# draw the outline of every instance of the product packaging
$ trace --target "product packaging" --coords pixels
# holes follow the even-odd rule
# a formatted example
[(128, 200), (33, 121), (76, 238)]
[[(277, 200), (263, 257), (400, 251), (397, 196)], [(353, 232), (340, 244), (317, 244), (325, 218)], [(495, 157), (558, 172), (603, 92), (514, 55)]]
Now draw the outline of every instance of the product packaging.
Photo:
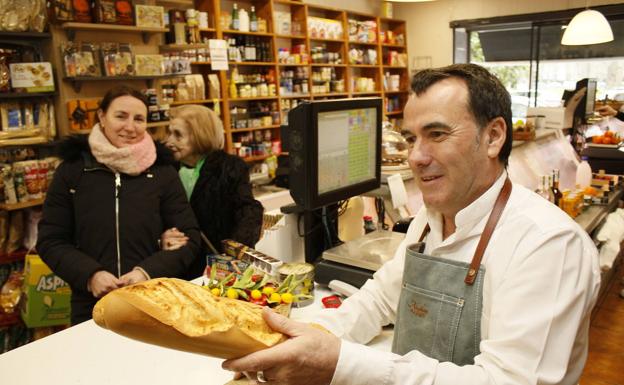
[(68, 324), (70, 320), (70, 303), (71, 291), (67, 283), (53, 273), (50, 269), (41, 259), (38, 255), (27, 255), (25, 259), (25, 266), (24, 273), (25, 277), (23, 291), (25, 296), (21, 316), (25, 323), (29, 328), (55, 325)]

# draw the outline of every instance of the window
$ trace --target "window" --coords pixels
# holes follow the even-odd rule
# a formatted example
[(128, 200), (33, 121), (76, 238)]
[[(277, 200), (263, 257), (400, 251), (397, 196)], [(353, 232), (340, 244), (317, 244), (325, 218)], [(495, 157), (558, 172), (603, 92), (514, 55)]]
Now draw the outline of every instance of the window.
[(624, 5), (595, 7), (604, 14), (610, 22), (614, 35), (614, 41), (608, 43), (588, 46), (562, 46), (560, 43), (564, 27), (579, 10), (571, 10), (525, 15), (518, 15), (494, 18), (451, 22), (455, 37), (454, 52), (454, 62), (475, 62), (489, 69), (500, 79), (511, 94), (513, 120), (524, 119), (528, 106), (560, 106), (564, 89), (574, 89), (577, 81), (583, 78), (594, 78), (598, 80), (597, 89), (597, 99), (612, 98), (624, 100), (624, 17)]

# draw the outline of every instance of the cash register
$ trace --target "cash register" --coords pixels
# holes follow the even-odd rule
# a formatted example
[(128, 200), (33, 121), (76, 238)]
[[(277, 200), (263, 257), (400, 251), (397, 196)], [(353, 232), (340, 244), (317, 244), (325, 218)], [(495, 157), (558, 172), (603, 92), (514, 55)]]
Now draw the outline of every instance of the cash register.
[(297, 234), (303, 238), (305, 259), (316, 266), (316, 282), (326, 284), (335, 278), (359, 287), (371, 277), (375, 270), (392, 255), (402, 239), (402, 235), (386, 231), (375, 231), (355, 240), (344, 243), (338, 238), (338, 217), (344, 210), (348, 199), (379, 188), (381, 181), (381, 153), (383, 100), (379, 98), (359, 98), (303, 102), (288, 113), (288, 128), (282, 131), (288, 138), (281, 138), (288, 143), (289, 173), (289, 187), (294, 203), (281, 208), (283, 213), (297, 215)]

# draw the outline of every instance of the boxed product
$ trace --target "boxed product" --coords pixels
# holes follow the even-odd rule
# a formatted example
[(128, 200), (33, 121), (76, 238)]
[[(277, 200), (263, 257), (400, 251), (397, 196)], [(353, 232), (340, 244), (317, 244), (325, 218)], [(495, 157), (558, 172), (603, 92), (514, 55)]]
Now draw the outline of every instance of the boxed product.
[(144, 54), (140, 55), (135, 55), (135, 75), (140, 76), (158, 76), (163, 75), (164, 65), (164, 59), (163, 55), (157, 54)]
[(309, 34), (311, 38), (317, 38), (338, 40), (343, 38), (343, 27), (341, 22), (337, 20), (328, 19), (316, 17), (308, 17), (307, 20)]
[(156, 6), (136, 4), (135, 8), (136, 26), (140, 27), (161, 28), (164, 26), (164, 13), (165, 15), (164, 7), (160, 6)]
[(263, 272), (273, 276), (277, 276), (278, 270), (282, 263), (283, 262), (236, 241), (229, 239), (221, 240), (224, 254), (246, 263)]
[(275, 29), (277, 34), (286, 35), (291, 35), (292, 33), (291, 24), (292, 26), (292, 17), (290, 12), (276, 11), (275, 10), (274, 15)]
[(25, 259), (24, 276), (24, 285), (23, 289), (24, 297), (21, 314), (23, 321), (29, 328), (47, 326), (66, 324), (70, 323), (70, 303), (71, 291), (67, 283), (53, 273), (47, 265), (42, 261), (38, 255), (28, 254)]
[(13, 89), (23, 89), (28, 92), (38, 93), (39, 92), (50, 92), (54, 91), (54, 81), (51, 63), (47, 62), (36, 62), (32, 63), (10, 63), (11, 83)]

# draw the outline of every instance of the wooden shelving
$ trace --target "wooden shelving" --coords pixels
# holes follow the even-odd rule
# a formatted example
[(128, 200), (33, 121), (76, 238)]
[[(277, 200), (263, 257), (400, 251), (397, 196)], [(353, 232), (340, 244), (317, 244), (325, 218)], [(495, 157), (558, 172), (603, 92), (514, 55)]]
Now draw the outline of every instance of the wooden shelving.
[(278, 99), (278, 96), (260, 96), (262, 97), (258, 97), (238, 98), (230, 98), (229, 101), (231, 102), (250, 101), (270, 100)]
[(176, 5), (192, 7), (194, 6), (194, 4), (193, 0), (157, 0), (156, 3), (159, 4)]
[(0, 204), (0, 210), (11, 211), (18, 210), (26, 208), (38, 206), (42, 205), (45, 199), (46, 198), (37, 198), (39, 199), (35, 199), (24, 202), (21, 202), (13, 204), (8, 204), (4, 203)]
[(33, 93), (21, 92), (3, 92), (1, 93), (0, 94), (0, 99), (15, 99), (43, 97), (51, 97), (57, 94), (54, 92)]
[(350, 95), (346, 92), (342, 93), (326, 93), (312, 94), (312, 97), (316, 98), (325, 97), (331, 97), (342, 96), (346, 96)]
[(15, 38), (22, 39), (20, 38), (37, 39), (46, 39), (51, 37), (51, 34), (48, 32), (20, 32), (4, 31), (0, 31), (0, 37)]
[(401, 44), (394, 44), (382, 43), (382, 47), (397, 48), (406, 48), (406, 46)]
[(241, 132), (245, 132), (261, 130), (278, 128), (281, 126), (279, 125), (271, 125), (269, 126), (250, 127), (246, 128), (231, 128), (229, 129), (233, 132), (231, 133)]
[(306, 67), (311, 65), (308, 63), (278, 63), (278, 66), (283, 67)]
[(190, 104), (199, 104), (214, 103), (218, 103), (222, 101), (222, 99), (201, 99), (203, 100), (199, 100), (179, 101), (175, 101), (171, 103), (171, 106), (185, 105)]
[(379, 43), (377, 42), (364, 42), (354, 41), (350, 41), (347, 43), (354, 45), (359, 45), (372, 46), (377, 47)]
[(72, 86), (76, 92), (80, 92), (81, 88), (83, 82), (114, 81), (146, 81), (149, 88), (151, 88), (154, 80), (172, 78), (181, 76), (185, 76), (187, 74), (166, 74), (164, 75), (142, 76), (95, 76), (91, 77), (87, 76), (77, 77), (64, 77), (63, 80), (70, 82)]
[(277, 64), (274, 62), (256, 62), (248, 61), (245, 61), (241, 62), (229, 62), (228, 65), (249, 66), (274, 66)]
[(222, 34), (237, 35), (245, 35), (258, 36), (269, 37), (273, 37), (274, 35), (273, 33), (265, 32), (254, 32), (246, 31), (228, 30), (224, 30), (223, 29)]
[[(392, 47), (405, 54), (407, 45), (404, 39), (398, 42), (406, 44), (388, 44), (384, 42), (361, 42), (348, 34), (348, 19), (376, 21), (379, 29), (405, 35), (405, 22), (337, 8), (316, 5), (290, 0), (268, 0), (255, 3), (258, 16), (267, 21), (267, 32), (240, 31), (224, 28), (219, 19), (221, 13), (230, 12), (232, 2), (223, 0), (207, 0), (199, 2), (188, 0), (155, 0), (155, 4), (162, 4), (170, 8), (195, 8), (210, 14), (209, 27), (200, 29), (202, 38), (208, 38), (248, 40), (262, 44), (261, 50), (268, 48), (269, 56), (260, 55), (264, 59), (273, 58), (271, 62), (248, 61), (228, 62), (229, 71), (213, 70), (209, 57), (204, 60), (191, 63), (192, 71), (205, 77), (210, 74), (218, 76), (221, 98), (172, 102), (172, 106), (191, 104), (202, 104), (210, 106), (219, 103), (220, 114), (225, 128), (225, 149), (232, 154), (235, 143), (246, 132), (257, 130), (271, 130), (273, 139), (280, 139), (279, 124), (256, 128), (234, 129), (232, 122), (236, 116), (232, 115), (233, 108), (255, 109), (256, 104), (270, 105), (273, 113), (276, 106), (282, 120), (291, 100), (295, 99), (310, 100), (333, 98), (380, 96), (388, 101), (390, 108), (397, 106), (402, 108), (407, 99), (409, 87), (409, 75), (406, 67), (384, 65), (384, 54)], [(277, 95), (267, 96), (230, 98), (231, 74), (234, 69), (242, 76), (258, 74), (275, 79), (266, 81), (275, 85)], [(295, 53), (294, 46), (304, 44), (305, 52), (310, 59), (312, 47), (325, 46), (326, 52), (339, 53), (341, 64), (321, 63), (296, 63), (278, 62), (278, 49), (285, 48)], [(69, 34), (79, 30), (92, 31), (119, 31), (142, 34), (145, 42), (151, 35), (167, 32), (165, 28), (146, 29), (133, 26), (121, 26), (80, 23), (65, 23), (60, 27)], [(339, 38), (313, 37), (308, 28), (308, 17), (319, 17), (334, 20), (343, 25), (343, 35)], [(119, 81), (144, 80), (149, 88), (157, 88), (156, 80), (182, 75), (166, 75), (150, 77), (94, 77), (64, 78), (78, 93), (82, 82)], [(348, 64), (348, 53), (351, 48), (376, 51), (378, 64)], [(313, 74), (323, 71), (322, 68), (331, 68), (336, 77), (342, 84), (325, 88), (313, 87), (320, 84), (313, 80)], [(289, 30), (279, 29), (273, 16), (277, 10), (291, 12), (293, 26), (298, 24), (300, 28)], [(209, 49), (207, 44), (165, 44), (159, 46), (159, 52)], [(385, 92), (383, 88), (385, 72), (401, 76), (401, 87), (406, 90)], [(375, 91), (359, 92), (349, 91), (358, 77), (373, 79)], [(285, 88), (282, 76), (291, 76), (284, 72), (297, 72), (295, 84), (307, 83), (307, 87)], [(401, 118), (402, 111), (393, 111), (385, 115)], [(318, 91), (325, 90), (346, 90), (341, 92), (313, 93), (313, 89)], [(265, 157), (244, 158), (250, 162), (265, 159)], [(306, 89), (308, 93), (292, 93)], [(242, 6), (248, 8), (249, 2)], [(254, 119), (252, 115), (245, 119)]]
[(209, 48), (208, 44), (204, 44), (201, 43), (197, 44), (168, 44), (160, 45), (159, 48), (162, 51), (178, 51), (182, 50), (203, 49), (207, 49)]
[(306, 39), (308, 38), (304, 35), (292, 35), (276, 34), (275, 36), (276, 38), (291, 39)]
[(308, 93), (306, 94), (284, 94), (280, 95), (280, 98), (285, 99), (304, 98), (310, 98), (311, 96), (312, 95)]
[(107, 31), (120, 32), (141, 33), (143, 36), (143, 41), (147, 44), (151, 35), (155, 34), (169, 32), (168, 28), (145, 27), (141, 27), (126, 25), (102, 24), (93, 23), (65, 22), (60, 27), (66, 31), (68, 39), (72, 41), (75, 39), (75, 32), (79, 30), (84, 31)]
[(42, 136), (34, 136), (32, 137), (16, 138), (4, 139), (0, 139), (0, 146), (19, 146), (34, 145), (45, 144), (49, 142), (49, 138)]
[(320, 63), (312, 63), (311, 66), (314, 67), (347, 67), (347, 65), (345, 64), (338, 64)]

